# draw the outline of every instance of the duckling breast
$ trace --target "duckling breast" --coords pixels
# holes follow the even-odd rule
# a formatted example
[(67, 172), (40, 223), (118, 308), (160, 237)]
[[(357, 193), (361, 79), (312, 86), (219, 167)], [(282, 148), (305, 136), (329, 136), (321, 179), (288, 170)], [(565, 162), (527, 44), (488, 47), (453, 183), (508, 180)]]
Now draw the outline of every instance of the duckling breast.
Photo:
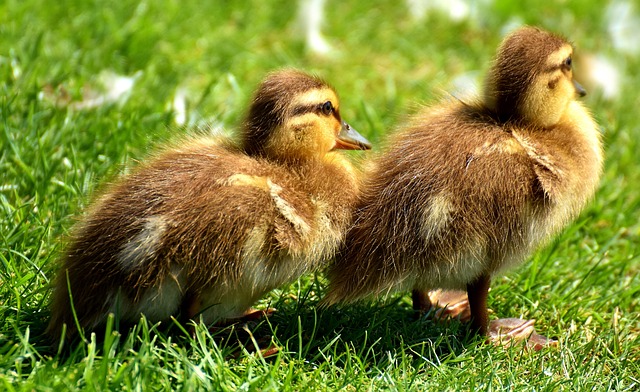
[(573, 100), (561, 122), (543, 132), (534, 129), (520, 128), (513, 130), (513, 135), (525, 149), (536, 174), (536, 178), (547, 202), (548, 207), (540, 221), (535, 226), (544, 227), (548, 237), (556, 233), (579, 214), (595, 192), (602, 172), (603, 158), (601, 134), (596, 123), (581, 103)]

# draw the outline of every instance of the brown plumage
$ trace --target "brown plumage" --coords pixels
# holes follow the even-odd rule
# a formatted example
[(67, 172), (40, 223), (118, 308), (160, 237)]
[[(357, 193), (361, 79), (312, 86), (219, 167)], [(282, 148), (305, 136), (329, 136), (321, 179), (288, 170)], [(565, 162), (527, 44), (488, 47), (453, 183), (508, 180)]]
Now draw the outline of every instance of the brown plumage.
[(89, 210), (75, 231), (55, 283), (49, 332), (53, 338), (59, 338), (64, 323), (70, 336), (77, 334), (69, 293), (81, 328), (93, 329), (104, 323), (108, 314), (113, 312), (122, 323), (134, 322), (143, 314), (154, 322), (180, 314), (185, 319), (200, 315), (208, 323), (238, 317), (265, 293), (327, 263), (341, 243), (357, 196), (358, 178), (348, 159), (334, 149), (369, 149), (368, 142), (341, 120), (337, 95), (325, 82), (297, 71), (286, 70), (270, 74), (257, 90), (238, 142), (200, 138), (186, 141), (179, 148), (168, 148), (115, 183)]
[(373, 161), (362, 189), (362, 196), (356, 209), (354, 227), (348, 232), (343, 254), (329, 270), (330, 286), (324, 304), (353, 301), (368, 295), (400, 290), (413, 290), (414, 308), (427, 309), (431, 304), (425, 290), (440, 288), (467, 290), (475, 329), (486, 335), (488, 320), (486, 301), (491, 276), (502, 269), (519, 263), (579, 214), (597, 187), (603, 161), (599, 130), (589, 113), (575, 98), (585, 92), (573, 79), (571, 65), (572, 46), (562, 38), (533, 27), (523, 27), (505, 38), (487, 78), (484, 97), (474, 103), (450, 101), (425, 110), (416, 116), (392, 138), (386, 152)]

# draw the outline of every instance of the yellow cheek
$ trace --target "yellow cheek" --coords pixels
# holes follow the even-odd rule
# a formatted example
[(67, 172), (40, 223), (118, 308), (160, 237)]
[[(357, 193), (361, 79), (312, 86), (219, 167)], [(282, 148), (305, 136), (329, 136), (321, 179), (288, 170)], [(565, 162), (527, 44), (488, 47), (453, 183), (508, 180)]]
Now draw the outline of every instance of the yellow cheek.
[(529, 121), (542, 127), (548, 127), (556, 124), (559, 120), (566, 107), (566, 103), (565, 80), (559, 80), (553, 89), (549, 87), (549, 82), (554, 79), (548, 79), (541, 81), (535, 86), (531, 90), (528, 95), (523, 106), (523, 116)]
[(543, 120), (542, 125), (547, 127), (555, 125), (560, 121), (567, 109), (570, 103), (575, 100), (576, 96), (575, 89), (570, 79), (565, 75), (560, 79), (555, 88), (550, 90), (546, 97), (540, 102), (543, 112), (541, 116)]
[(323, 154), (333, 149), (336, 145), (336, 140), (334, 136), (330, 133), (325, 131), (317, 135), (315, 146), (315, 149), (317, 153)]

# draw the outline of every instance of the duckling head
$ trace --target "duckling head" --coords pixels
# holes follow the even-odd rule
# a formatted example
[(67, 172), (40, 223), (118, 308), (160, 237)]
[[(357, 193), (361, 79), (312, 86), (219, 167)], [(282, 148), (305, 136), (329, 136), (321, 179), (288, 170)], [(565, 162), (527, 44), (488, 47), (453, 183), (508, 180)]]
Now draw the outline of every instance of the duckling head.
[(243, 130), (241, 144), (243, 150), (249, 155), (278, 160), (300, 160), (321, 158), (330, 151), (337, 149), (371, 149), (370, 143), (340, 117), (340, 102), (334, 89), (321, 80), (296, 70), (281, 70), (268, 75), (258, 88), (254, 96)]
[(485, 89), (485, 105), (497, 115), (501, 121), (517, 120), (545, 128), (555, 125), (560, 121), (568, 106), (577, 97), (586, 95), (584, 88), (573, 79), (572, 62), (573, 47), (565, 39), (535, 27), (526, 26), (517, 30), (506, 37), (498, 50), (496, 58), (487, 78)]

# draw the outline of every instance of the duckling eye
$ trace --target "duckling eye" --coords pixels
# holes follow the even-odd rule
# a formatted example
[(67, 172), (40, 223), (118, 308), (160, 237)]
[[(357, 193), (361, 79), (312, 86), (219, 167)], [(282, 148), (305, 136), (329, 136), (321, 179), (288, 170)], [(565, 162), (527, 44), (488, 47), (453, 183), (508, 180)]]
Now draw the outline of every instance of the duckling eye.
[(571, 68), (572, 64), (572, 59), (573, 58), (569, 57), (564, 60), (563, 65), (566, 68)]
[(324, 115), (330, 115), (333, 111), (334, 109), (332, 104), (331, 101), (328, 101), (321, 105), (321, 110)]

